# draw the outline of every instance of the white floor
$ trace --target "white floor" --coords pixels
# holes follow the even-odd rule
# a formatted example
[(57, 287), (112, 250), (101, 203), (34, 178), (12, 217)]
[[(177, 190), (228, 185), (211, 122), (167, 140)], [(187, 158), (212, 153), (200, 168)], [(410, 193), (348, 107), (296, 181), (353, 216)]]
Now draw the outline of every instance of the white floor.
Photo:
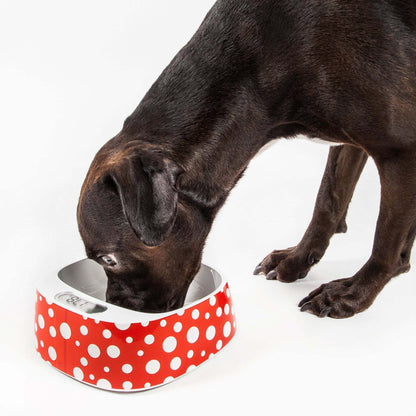
[(373, 163), (369, 163), (358, 186), (348, 218), (349, 233), (334, 237), (326, 256), (305, 280), (291, 284), (272, 282), (250, 275), (256, 265), (270, 250), (295, 245), (308, 224), (326, 159), (327, 147), (302, 140), (279, 142), (255, 159), (217, 219), (205, 249), (204, 262), (221, 270), (230, 282), (238, 321), (238, 333), (229, 347), (207, 364), (168, 386), (143, 393), (115, 394), (94, 389), (64, 376), (44, 363), (35, 355), (33, 327), (35, 287), (47, 264), (59, 267), (84, 256), (82, 243), (77, 231), (75, 212), (79, 190), (92, 156), (103, 143), (119, 130), (124, 117), (129, 114), (158, 74), (195, 29), (212, 2), (207, 0), (197, 2), (159, 0), (132, 4), (75, 1), (64, 6), (55, 2), (26, 2), (23, 14), (15, 2), (3, 2), (0, 20), (0, 39), (10, 39), (2, 48), (0, 72), (1, 141), (2, 145), (0, 218), (2, 234), (0, 245), (2, 276), (0, 295), (0, 412), (5, 415), (163, 414), (180, 415), (246, 414), (253, 412), (287, 415), (416, 414), (415, 391), (416, 314), (414, 306), (416, 271), (397, 278), (386, 287), (370, 310), (348, 320), (321, 319), (298, 312), (297, 303), (321, 283), (353, 274), (366, 260), (370, 253), (379, 203), (379, 182)]

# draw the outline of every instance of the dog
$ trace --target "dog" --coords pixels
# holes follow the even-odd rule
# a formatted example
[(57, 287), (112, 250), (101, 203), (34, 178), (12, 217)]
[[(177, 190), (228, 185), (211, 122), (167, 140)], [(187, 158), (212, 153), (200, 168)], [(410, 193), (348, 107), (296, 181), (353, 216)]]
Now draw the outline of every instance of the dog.
[(323, 140), (331, 145), (326, 168), (318, 194), (312, 220), (298, 246), (272, 252), (255, 268), (254, 275), (263, 274), (270, 280), (289, 282), (305, 278), (311, 268), (321, 260), (333, 234), (347, 232), (346, 217), (351, 197), (368, 157), (373, 159), (378, 169), (381, 185), (381, 203), (371, 257), (354, 276), (325, 283), (300, 302), (300, 309), (320, 317), (347, 318), (367, 309), (390, 279), (410, 269), (410, 254), (416, 234), (416, 1), (405, 0), (218, 0), (209, 12), (197, 32), (162, 73), (133, 113), (125, 121), (121, 131), (96, 154), (82, 187), (77, 213), (80, 233), (88, 256), (102, 265), (108, 277), (107, 301), (119, 306), (147, 312), (169, 311), (182, 306), (189, 286), (201, 265), (201, 252), (215, 217), (233, 187), (242, 176), (250, 161), (265, 145), (277, 138), (290, 138), (299, 135)]

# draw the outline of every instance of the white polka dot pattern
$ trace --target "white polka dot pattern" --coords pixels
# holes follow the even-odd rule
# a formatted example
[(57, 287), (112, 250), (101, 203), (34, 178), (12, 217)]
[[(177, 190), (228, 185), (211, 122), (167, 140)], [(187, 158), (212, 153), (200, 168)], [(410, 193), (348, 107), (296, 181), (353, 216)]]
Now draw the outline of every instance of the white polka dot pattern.
[(49, 358), (53, 361), (55, 361), (57, 358), (57, 354), (55, 349), (53, 348), (55, 347), (49, 346), (48, 348), (48, 352)]
[(163, 350), (168, 353), (170, 353), (174, 351), (177, 345), (177, 341), (175, 337), (171, 336), (168, 336), (163, 342)]
[(133, 367), (129, 364), (124, 364), (122, 367), (122, 371), (127, 374), (129, 374), (133, 371)]
[(97, 358), (100, 356), (101, 352), (98, 346), (94, 344), (89, 344), (87, 350), (89, 355), (93, 358)]
[(78, 367), (75, 367), (73, 370), (73, 374), (76, 379), (82, 381), (84, 377), (83, 371)]
[(87, 318), (46, 300), (44, 296), (37, 292), (35, 321), (36, 347), (42, 358), (61, 371), (84, 383), (90, 384), (106, 390), (129, 391), (142, 390), (168, 383), (190, 371), (212, 357), (232, 339), (236, 330), (234, 311), (227, 283), (223, 289), (204, 301), (189, 308), (179, 310), (159, 319), (136, 323), (113, 323)]
[(63, 338), (67, 340), (71, 337), (71, 330), (69, 326), (66, 322), (63, 322), (60, 326), (60, 332)]
[(56, 335), (56, 328), (55, 330), (54, 326), (50, 326), (49, 328), (49, 332), (52, 338), (53, 336), (53, 339)]
[(126, 381), (122, 383), (124, 384), (122, 385), (124, 390), (131, 390), (133, 386), (131, 382), (130, 381)]
[(111, 346), (108, 346), (107, 351), (108, 356), (115, 359), (116, 357), (117, 359), (120, 355), (120, 350), (117, 346), (113, 345), (109, 345)]

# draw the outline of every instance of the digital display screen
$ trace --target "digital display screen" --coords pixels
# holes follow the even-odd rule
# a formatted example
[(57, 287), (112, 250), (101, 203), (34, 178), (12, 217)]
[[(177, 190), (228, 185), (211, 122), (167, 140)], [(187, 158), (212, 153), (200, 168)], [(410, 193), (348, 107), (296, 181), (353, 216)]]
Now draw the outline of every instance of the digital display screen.
[(55, 295), (55, 299), (60, 301), (60, 302), (68, 305), (75, 309), (85, 313), (90, 314), (100, 313), (106, 311), (107, 307), (85, 300), (74, 294), (70, 292), (62, 292)]

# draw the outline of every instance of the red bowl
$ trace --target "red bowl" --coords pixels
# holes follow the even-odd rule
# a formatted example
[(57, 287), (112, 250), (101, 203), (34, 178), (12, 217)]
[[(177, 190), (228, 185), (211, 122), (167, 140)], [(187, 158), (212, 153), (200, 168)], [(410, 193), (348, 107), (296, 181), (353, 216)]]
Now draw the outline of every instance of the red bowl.
[(43, 359), (62, 372), (82, 382), (105, 390), (124, 391), (139, 391), (163, 385), (184, 375), (211, 358), (233, 338), (237, 327), (228, 284), (223, 281), (219, 273), (204, 264), (189, 288), (184, 307), (167, 313), (151, 314), (129, 310), (105, 302), (106, 276), (102, 267), (90, 260), (82, 260), (63, 269), (56, 275), (52, 274), (37, 289), (35, 327), (37, 351)]

